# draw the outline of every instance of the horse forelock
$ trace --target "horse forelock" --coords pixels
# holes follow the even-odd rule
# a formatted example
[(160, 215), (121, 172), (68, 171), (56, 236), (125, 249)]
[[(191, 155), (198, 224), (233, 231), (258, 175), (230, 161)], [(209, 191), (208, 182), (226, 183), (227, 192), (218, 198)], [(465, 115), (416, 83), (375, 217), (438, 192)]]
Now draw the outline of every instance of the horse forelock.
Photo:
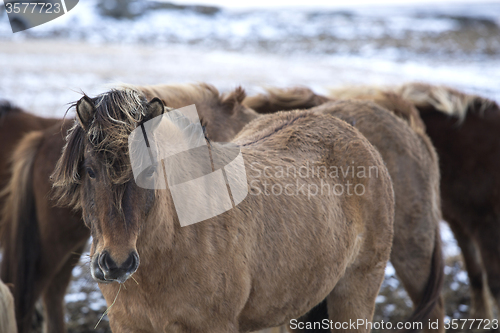
[(132, 89), (119, 89), (100, 95), (94, 99), (95, 109), (95, 115), (93, 120), (86, 133), (87, 141), (98, 156), (104, 163), (110, 179), (114, 184), (124, 183), (130, 179), (130, 165), (128, 149), (128, 136), (141, 122), (145, 120), (147, 107), (147, 101), (144, 95), (139, 91)]
[(128, 150), (128, 136), (146, 117), (147, 102), (146, 98), (140, 91), (129, 88), (113, 89), (92, 99), (94, 106), (94, 116), (87, 130), (83, 129), (77, 119), (68, 132), (62, 154), (56, 166), (52, 178), (55, 189), (54, 197), (58, 198), (59, 204), (73, 206), (78, 209), (79, 203), (79, 198), (76, 190), (81, 183), (80, 174), (86, 149), (91, 149), (102, 162), (112, 184), (116, 185), (123, 184), (130, 180), (132, 176)]

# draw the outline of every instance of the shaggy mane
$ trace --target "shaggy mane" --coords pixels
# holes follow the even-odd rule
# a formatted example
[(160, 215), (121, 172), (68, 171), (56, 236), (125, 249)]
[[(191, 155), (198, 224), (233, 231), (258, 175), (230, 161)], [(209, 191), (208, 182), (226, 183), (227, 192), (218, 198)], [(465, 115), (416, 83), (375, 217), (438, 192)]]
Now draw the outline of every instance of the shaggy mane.
[(168, 107), (177, 108), (183, 107), (193, 103), (194, 100), (201, 102), (212, 104), (218, 103), (221, 97), (218, 90), (212, 85), (204, 83), (197, 84), (188, 84), (166, 85), (133, 86), (129, 85), (121, 85), (122, 88), (129, 88), (141, 91), (146, 97), (148, 101), (155, 97), (162, 99)]
[(322, 104), (330, 100), (330, 99), (324, 96), (318, 95), (310, 89), (306, 87), (293, 87), (289, 88), (266, 88), (266, 94), (259, 94), (255, 96), (246, 97), (243, 102), (243, 105), (255, 110), (258, 113), (273, 113), (279, 111), (286, 111), (300, 109), (308, 109)]
[(494, 101), (476, 95), (463, 93), (451, 88), (444, 86), (437, 86), (420, 83), (411, 83), (400, 86), (394, 90), (406, 99), (414, 104), (418, 108), (431, 106), (437, 110), (448, 115), (458, 117), (462, 122), (465, 118), (468, 110), (482, 113), (487, 109), (496, 104)]

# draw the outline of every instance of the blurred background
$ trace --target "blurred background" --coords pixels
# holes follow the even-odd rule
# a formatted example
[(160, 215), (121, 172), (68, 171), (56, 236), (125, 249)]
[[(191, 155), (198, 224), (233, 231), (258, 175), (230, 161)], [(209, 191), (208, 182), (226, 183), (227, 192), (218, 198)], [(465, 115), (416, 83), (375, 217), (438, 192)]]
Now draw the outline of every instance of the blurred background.
[[(341, 1), (314, 0), (264, 1), (197, 0), (172, 2), (137, 0), (83, 0), (67, 14), (43, 25), (13, 34), (4, 8), (0, 9), (0, 97), (40, 115), (63, 116), (70, 103), (80, 98), (82, 91), (91, 95), (103, 92), (111, 84), (121, 83), (142, 84), (209, 82), (224, 92), (241, 85), (250, 95), (259, 92), (266, 86), (307, 86), (319, 93), (328, 93), (328, 89), (348, 85), (394, 85), (412, 80), (445, 85), (500, 101), (500, 1), (435, 1), (361, 0)], [(68, 327), (71, 333), (91, 331), (106, 307), (97, 285), (91, 281), (87, 263), (83, 262), (74, 272), (75, 277), (66, 298)], [(460, 253), (447, 226), (442, 223), (447, 261), (446, 300), (448, 318), (466, 318), (469, 306), (468, 281), (460, 259)], [(376, 321), (382, 320), (395, 322), (404, 319), (411, 311), (411, 303), (394, 274), (394, 269), (389, 265), (380, 295), (377, 299)], [(106, 316), (95, 332), (110, 332)]]

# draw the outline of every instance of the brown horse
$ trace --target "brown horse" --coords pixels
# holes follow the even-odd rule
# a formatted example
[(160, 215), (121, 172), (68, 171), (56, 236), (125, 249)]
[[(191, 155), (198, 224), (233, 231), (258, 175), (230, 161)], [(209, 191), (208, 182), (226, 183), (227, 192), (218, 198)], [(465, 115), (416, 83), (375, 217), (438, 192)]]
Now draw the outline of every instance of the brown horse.
[[(327, 297), (330, 316), (338, 322), (360, 319), (370, 320), (392, 243), (393, 202), (392, 183), (380, 155), (356, 129), (335, 117), (306, 111), (275, 114), (258, 118), (245, 127), (233, 142), (240, 147), (246, 164), (246, 177), (252, 183), (249, 195), (233, 209), (197, 224), (181, 228), (169, 191), (141, 189), (133, 181), (126, 138), (135, 127), (164, 112), (161, 100), (154, 99), (150, 102), (136, 89), (111, 90), (95, 98), (83, 97), (76, 106), (78, 122), (73, 128), (54, 175), (57, 196), (82, 208), (83, 216), (93, 235), (91, 269), (109, 305), (113, 304), (110, 314), (110, 323), (114, 332), (151, 332), (155, 331), (221, 333), (247, 332), (283, 324), (305, 313)], [(318, 195), (307, 198), (303, 195), (265, 195), (264, 179), (272, 188), (297, 183), (300, 187), (349, 184), (365, 188), (365, 193), (357, 195)], [(291, 175), (265, 177), (266, 168), (306, 168), (310, 166), (323, 167), (355, 166), (379, 170), (377, 175), (341, 174), (335, 177), (322, 173), (308, 179), (296, 178)], [(364, 332), (370, 330), (363, 326), (356, 331)], [(122, 281), (124, 288), (112, 281)]]
[[(272, 89), (265, 95), (258, 95), (243, 101), (245, 105), (266, 114), (278, 109), (310, 107), (312, 103), (317, 102), (323, 105), (310, 109), (317, 112), (330, 114), (347, 122), (358, 129), (378, 150), (382, 156), (393, 181), (396, 201), (393, 250), (391, 254), (391, 261), (397, 274), (415, 305), (415, 310), (408, 322), (424, 322), (425, 331), (430, 331), (426, 318), (442, 323), (444, 318), (444, 307), (441, 291), (444, 273), (439, 230), (439, 222), (441, 218), (439, 186), (439, 170), (437, 156), (428, 137), (424, 133), (424, 127), (415, 108), (396, 94), (384, 94), (373, 100), (377, 103), (355, 100), (343, 100), (325, 103), (326, 97), (316, 95), (307, 88), (294, 88), (292, 89)], [(307, 316), (304, 321), (321, 321), (327, 312), (323, 303)], [(439, 331), (444, 331), (444, 327), (440, 326)]]
[[(4, 281), (14, 284), (18, 330), (22, 333), (30, 331), (36, 302), (42, 295), (45, 312), (44, 331), (54, 333), (66, 332), (64, 321), (64, 296), (71, 277), (72, 270), (77, 263), (89, 236), (89, 231), (81, 220), (81, 212), (62, 207), (56, 207), (56, 200), (50, 200), (51, 185), (49, 178), (54, 169), (63, 147), (65, 134), (70, 128), (73, 122), (37, 117), (12, 106), (8, 103), (2, 103), (0, 110), (0, 141), (4, 144), (0, 145), (0, 183), (4, 186), (10, 181), (0, 200), (6, 200), (9, 204), (0, 203), (4, 212), (0, 224), (1, 244), (4, 250), (1, 273)], [(245, 97), (243, 90), (237, 89), (232, 93), (221, 96), (213, 86), (201, 84), (200, 85), (152, 86), (138, 88), (149, 94), (154, 91), (172, 106), (180, 107), (195, 103), (203, 121), (211, 124), (207, 129), (208, 135), (218, 141), (229, 141), (227, 134), (233, 136), (251, 119), (257, 116), (253, 111), (241, 106), (239, 102)], [(13, 155), (12, 178), (8, 162), (16, 144), (17, 146)], [(217, 121), (215, 117), (224, 117), (226, 121)], [(226, 129), (222, 124), (231, 125), (231, 130)]]
[[(49, 242), (39, 243), (39, 233), (44, 227), (38, 227), (37, 221), (30, 206), (32, 197), (23, 193), (16, 197), (9, 197), (7, 188), (0, 200), (0, 211), (2, 215), (0, 238), (0, 244), (3, 249), (3, 258), (1, 268), (1, 277), (4, 282), (13, 284), (13, 291), (16, 308), (16, 315), (19, 332), (26, 332), (31, 330), (35, 301), (43, 294), (46, 322), (53, 323), (57, 317), (63, 325), (63, 310), (61, 305), (72, 268), (79, 257), (74, 262), (68, 260), (59, 262), (52, 255), (47, 258), (48, 262), (57, 261), (56, 265), (49, 265), (50, 270), (40, 270), (40, 256), (44, 247), (52, 248), (53, 244)], [(0, 160), (0, 184), (3, 188), (10, 181), (17, 184), (19, 190), (32, 191), (33, 184), (25, 182), (29, 179), (29, 168), (26, 168), (24, 162), (31, 154), (30, 147), (23, 138), (26, 134), (33, 139), (32, 132), (53, 126), (59, 126), (60, 120), (44, 118), (33, 115), (13, 106), (7, 102), (1, 102), (0, 107)], [(24, 219), (26, 223), (14, 224), (6, 221), (13, 215), (18, 219)], [(14, 204), (16, 200), (23, 203), (23, 207), (15, 212)], [(52, 325), (48, 325), (49, 332), (63, 332)], [(67, 274), (67, 283), (61, 283), (61, 277)], [(13, 153), (14, 149), (21, 142), (22, 147)], [(11, 168), (10, 161), (15, 160)], [(46, 220), (41, 220), (43, 226)]]
[(15, 317), (14, 306), (14, 302), (13, 297), (8, 287), (0, 280), (0, 333), (17, 333), (16, 321)]
[(408, 84), (396, 89), (400, 95), (415, 104), (427, 129), (427, 133), (430, 137), (439, 155), (441, 172), (441, 187), (444, 218), (449, 224), (460, 246), (469, 276), (471, 295), (471, 317), (481, 319), (492, 319), (493, 315), (488, 294), (488, 286), (496, 305), (500, 307), (500, 144), (498, 132), (500, 132), (500, 108), (496, 102), (474, 95), (465, 94), (450, 88), (423, 84)]
[(500, 249), (498, 243), (500, 232), (499, 224), (498, 191), (500, 180), (497, 171), (500, 165), (499, 155), (500, 147), (495, 135), (500, 127), (500, 117), (499, 106), (493, 101), (474, 95), (462, 93), (447, 87), (416, 83), (393, 88), (367, 87), (352, 87), (333, 92), (333, 96), (346, 96), (365, 99), (378, 99), (385, 94), (396, 94), (415, 106), (438, 153), (440, 162), (442, 202), (443, 217), (449, 224), (461, 248), (470, 283), (471, 295), (471, 317), (479, 319), (492, 319), (493, 315), (488, 293), (489, 288), (498, 307), (500, 304)]

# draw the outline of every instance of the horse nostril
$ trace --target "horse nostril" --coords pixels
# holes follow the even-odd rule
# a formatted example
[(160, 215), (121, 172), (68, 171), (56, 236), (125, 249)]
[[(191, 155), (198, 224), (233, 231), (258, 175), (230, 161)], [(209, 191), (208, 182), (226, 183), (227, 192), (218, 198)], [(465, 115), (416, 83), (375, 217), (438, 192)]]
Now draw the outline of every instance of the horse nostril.
[(120, 282), (124, 282), (129, 276), (137, 270), (139, 263), (139, 259), (138, 255), (135, 251), (131, 252), (125, 261), (119, 265), (112, 258), (110, 254), (106, 250), (99, 256), (98, 263), (104, 275), (105, 280), (111, 281), (115, 280)]
[(100, 257), (99, 260), (99, 264), (102, 270), (106, 272), (110, 272), (115, 270), (117, 269), (117, 265), (116, 264), (111, 257), (108, 252), (103, 252)]
[(136, 252), (132, 252), (124, 263), (122, 264), (121, 269), (125, 271), (127, 273), (132, 273), (137, 269), (138, 265), (138, 256)]

